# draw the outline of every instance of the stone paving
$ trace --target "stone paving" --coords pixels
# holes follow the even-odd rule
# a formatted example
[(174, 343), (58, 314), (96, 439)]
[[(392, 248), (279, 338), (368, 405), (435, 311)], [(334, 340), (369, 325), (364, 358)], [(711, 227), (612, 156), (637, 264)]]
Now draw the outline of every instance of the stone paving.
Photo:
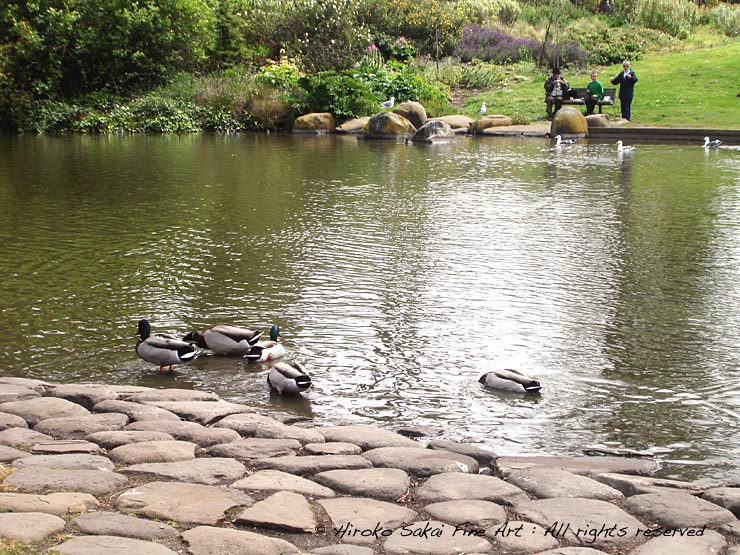
[(317, 426), (282, 412), (272, 413), (225, 401), (208, 392), (94, 384), (58, 384), (0, 376), (0, 546), (10, 540), (71, 555), (173, 555), (292, 555), (454, 554), (623, 555), (740, 555), (740, 488), (732, 484), (703, 485), (653, 477), (660, 465), (650, 459), (617, 457), (500, 457), (485, 448), (438, 438), (443, 430), (412, 427), (397, 432), (368, 426)]

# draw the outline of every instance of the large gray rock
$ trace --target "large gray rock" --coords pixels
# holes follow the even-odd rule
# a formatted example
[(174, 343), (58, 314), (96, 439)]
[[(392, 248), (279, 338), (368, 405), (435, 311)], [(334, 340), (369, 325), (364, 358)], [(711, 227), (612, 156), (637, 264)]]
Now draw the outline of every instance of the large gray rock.
[(486, 537), (493, 541), (496, 547), (504, 553), (538, 553), (559, 546), (558, 540), (547, 534), (545, 529), (538, 525), (532, 523), (520, 521), (506, 521), (501, 524), (497, 524), (487, 528), (485, 533)]
[(28, 453), (8, 446), (0, 445), (0, 462), (10, 462), (14, 460), (28, 456)]
[(87, 493), (97, 496), (108, 494), (126, 486), (127, 478), (120, 474), (108, 471), (59, 469), (35, 466), (20, 469), (10, 475), (2, 482), (6, 485), (28, 492), (64, 491)]
[(0, 412), (0, 432), (9, 428), (28, 428), (28, 425), (24, 419), (19, 416), (12, 414)]
[(265, 499), (242, 511), (235, 519), (236, 523), (300, 533), (315, 533), (317, 524), (309, 503), (302, 495), (294, 492), (285, 491), (275, 493)]
[(452, 114), (454, 115), (450, 115), (433, 118), (429, 121), (442, 121), (448, 124), (453, 129), (462, 129), (467, 130), (472, 124), (474, 120), (468, 116), (456, 114)]
[(654, 493), (662, 491), (682, 491), (686, 493), (699, 494), (703, 492), (705, 488), (688, 482), (644, 476), (639, 476), (611, 473), (604, 473), (591, 476), (596, 480), (619, 490), (627, 497), (640, 494), (649, 493)]
[(577, 497), (610, 501), (618, 501), (624, 499), (624, 495), (619, 491), (602, 483), (588, 477), (575, 474), (561, 469), (540, 467), (526, 469), (510, 473), (507, 478), (507, 482), (512, 483), (537, 498)]
[(120, 413), (126, 415), (134, 422), (151, 420), (158, 421), (166, 421), (166, 420), (179, 422), (180, 418), (173, 413), (159, 407), (121, 400), (106, 400), (94, 405), (92, 410), (97, 413)]
[(100, 453), (101, 449), (97, 444), (82, 440), (56, 440), (54, 441), (40, 441), (33, 444), (30, 449), (30, 452), (35, 455), (46, 455), (79, 454), (96, 455)]
[(233, 430), (237, 432), (244, 437), (254, 437), (258, 429), (282, 424), (271, 417), (255, 413), (242, 413), (233, 415), (226, 417), (214, 424), (214, 428), (225, 428)]
[(498, 114), (500, 115), (489, 115), (478, 118), (470, 125), (470, 133), (475, 134), (482, 134), (491, 128), (506, 127), (513, 125), (512, 119), (507, 116)]
[(50, 418), (69, 417), (77, 417), (86, 416), (90, 414), (88, 410), (81, 406), (64, 399), (42, 397), (23, 401), (9, 402), (0, 404), (0, 412), (14, 414), (23, 418), (30, 426), (34, 426), (43, 420)]
[(39, 512), (28, 512), (24, 513), (0, 513), (0, 537), (12, 539), (27, 544), (40, 542), (48, 535), (61, 531), (65, 525), (65, 521), (57, 516)]
[(506, 521), (506, 511), (499, 505), (490, 501), (465, 499), (467, 500), (461, 500), (447, 501), (426, 505), (423, 510), (434, 519), (455, 525), (468, 524), (477, 528), (487, 528), (494, 524)]
[(686, 535), (690, 530), (663, 531), (670, 535), (654, 538), (632, 551), (629, 555), (716, 555), (721, 554), (728, 544), (724, 537), (716, 531), (710, 530), (701, 530), (701, 535)]
[(706, 500), (729, 510), (737, 517), (740, 516), (740, 487), (718, 487), (706, 490), (701, 497)]
[(295, 455), (297, 451), (301, 449), (301, 443), (294, 439), (277, 439), (255, 438), (249, 438), (212, 446), (208, 449), (208, 453), (213, 456), (228, 457), (232, 457), (244, 461), (269, 457), (286, 456), (291, 456)]
[(330, 442), (326, 443), (313, 443), (304, 445), (303, 448), (304, 452), (309, 455), (356, 455), (361, 454), (362, 450), (360, 446), (351, 443), (339, 442)]
[(717, 525), (732, 522), (736, 520), (735, 516), (728, 510), (713, 503), (682, 492), (662, 492), (632, 496), (627, 499), (624, 505), (627, 509), (649, 521), (668, 528), (699, 527)]
[(93, 414), (80, 417), (71, 417), (51, 418), (43, 420), (34, 426), (35, 430), (59, 439), (83, 439), (88, 435), (95, 432), (117, 430), (121, 429), (130, 422), (126, 415), (118, 413), (105, 413), (103, 414)]
[(292, 133), (297, 134), (321, 134), (334, 132), (336, 125), (333, 114), (329, 113), (310, 113), (297, 117), (292, 128)]
[(391, 112), (381, 112), (372, 116), (360, 132), (357, 138), (380, 139), (389, 139), (408, 138), (417, 130), (409, 120), (402, 116)]
[(20, 385), (4, 384), (0, 389), (0, 404), (10, 402), (17, 402), (41, 397), (40, 393), (30, 388)]
[(562, 135), (564, 137), (588, 137), (588, 124), (585, 117), (581, 111), (575, 108), (564, 106), (555, 113), (551, 125), (550, 136)]
[(282, 539), (274, 538), (251, 532), (232, 529), (200, 526), (182, 533), (182, 538), (189, 546), (189, 555), (298, 555), (301, 551), (292, 544)]
[(107, 535), (127, 537), (148, 540), (159, 539), (179, 534), (177, 529), (167, 524), (111, 512), (96, 512), (78, 516), (73, 521), (84, 534), (95, 535)]
[(319, 430), (327, 442), (340, 442), (351, 443), (359, 446), (364, 450), (369, 450), (384, 447), (399, 447), (422, 448), (424, 447), (418, 442), (391, 431), (369, 426), (353, 425), (347, 426), (334, 426), (324, 427)]
[(328, 514), (333, 524), (332, 534), (335, 540), (340, 540), (347, 543), (358, 543), (362, 544), (371, 543), (388, 535), (391, 531), (416, 519), (417, 513), (411, 509), (387, 502), (364, 498), (344, 497), (342, 498), (324, 499), (317, 501)]
[(454, 500), (474, 499), (485, 500), (504, 505), (512, 505), (528, 501), (526, 494), (519, 488), (496, 477), (477, 474), (446, 473), (432, 476), (421, 486), (417, 488), (416, 495), (419, 500), (430, 503)]
[(14, 461), (14, 467), (21, 468), (37, 466), (41, 467), (63, 469), (92, 470), (113, 471), (116, 467), (108, 458), (96, 455), (80, 454), (61, 454), (59, 455), (37, 455), (27, 456)]
[(157, 431), (169, 434), (179, 440), (191, 442), (203, 447), (208, 447), (213, 445), (225, 443), (242, 439), (236, 431), (228, 429), (206, 427), (195, 422), (179, 421), (140, 421), (129, 424), (124, 431)]
[(129, 465), (158, 462), (171, 462), (187, 460), (191, 460), (195, 458), (195, 452), (197, 445), (193, 443), (182, 441), (150, 441), (123, 445), (112, 449), (109, 453), (110, 458), (115, 461), (124, 464)]
[(163, 480), (172, 480), (182, 482), (212, 485), (229, 483), (239, 479), (247, 472), (243, 464), (230, 458), (197, 458), (193, 460), (175, 462), (149, 463), (137, 464), (119, 469), (121, 473), (146, 479)]
[(411, 101), (408, 101), (397, 104), (393, 110), (393, 112), (402, 116), (412, 123), (415, 128), (419, 129), (427, 123), (427, 114), (425, 108), (419, 102)]
[(274, 439), (297, 439), (302, 445), (313, 443), (324, 443), (324, 437), (317, 429), (305, 428), (286, 424), (270, 417), (254, 413), (243, 413), (229, 416), (214, 424), (214, 428), (226, 428), (237, 431), (241, 436)]
[(590, 476), (605, 473), (613, 473), (643, 475), (649, 475), (657, 471), (660, 467), (658, 462), (650, 460), (607, 456), (593, 457), (545, 456), (504, 456), (496, 459), (491, 466), (498, 475), (505, 478), (512, 472), (528, 468), (539, 467), (562, 469), (576, 474)]
[(464, 533), (464, 529), (437, 521), (420, 521), (406, 526), (390, 535), (384, 544), (385, 553), (393, 554), (446, 555), (450, 553), (484, 553), (490, 551), (491, 545), (485, 538), (482, 530), (469, 534)]
[(0, 432), (0, 444), (9, 446), (22, 447), (30, 447), (36, 443), (47, 441), (53, 442), (54, 441), (52, 437), (24, 427), (11, 427)]
[(367, 468), (372, 467), (372, 464), (366, 459), (361, 456), (353, 455), (324, 455), (322, 456), (288, 456), (260, 459), (253, 461), (254, 468), (262, 470), (267, 469), (279, 470), (293, 474), (302, 475), (313, 474), (330, 470), (347, 470)]
[(98, 432), (88, 435), (85, 439), (96, 444), (105, 449), (112, 449), (119, 446), (134, 443), (153, 441), (167, 441), (174, 440), (173, 436), (167, 433), (158, 431), (144, 431), (121, 430), (117, 431)]
[(182, 523), (215, 525), (218, 521), (224, 519), (226, 511), (234, 507), (242, 506), (252, 506), (253, 499), (244, 493), (234, 489), (214, 486), (176, 482), (152, 482), (127, 491), (118, 496), (115, 503), (118, 510), (151, 518), (158, 518)]
[(336, 127), (336, 133), (351, 134), (360, 132), (370, 119), (369, 115), (364, 117), (349, 120)]
[(545, 528), (551, 537), (594, 548), (615, 546), (633, 542), (638, 531), (647, 528), (639, 521), (618, 507), (606, 501), (578, 498), (552, 498), (530, 501), (515, 505), (514, 512), (521, 516), (523, 520), (531, 521)]
[(291, 491), (314, 497), (335, 497), (334, 491), (326, 487), (304, 478), (284, 472), (276, 470), (261, 470), (232, 484), (232, 488), (248, 491)]
[(482, 447), (467, 443), (462, 443), (445, 440), (433, 440), (428, 443), (428, 448), (435, 450), (447, 451), (467, 456), (476, 459), (480, 465), (488, 466), (496, 457), (494, 452)]
[(196, 422), (204, 425), (208, 425), (217, 421), (229, 415), (234, 414), (248, 412), (253, 412), (254, 408), (242, 405), (219, 400), (217, 401), (146, 401), (145, 404), (153, 405), (171, 412), (186, 420)]
[(388, 468), (373, 468), (369, 469), (349, 470), (334, 470), (318, 473), (312, 478), (318, 483), (344, 494), (360, 497), (369, 497), (389, 501), (396, 501), (408, 493), (410, 485), (409, 476), (403, 470)]
[(145, 392), (151, 390), (150, 388), (134, 386), (121, 386), (102, 384), (50, 384), (45, 387), (45, 396), (62, 398), (83, 406), (88, 409), (92, 409), (93, 406), (105, 400), (113, 400), (118, 399), (122, 396)]
[(162, 545), (147, 541), (114, 536), (95, 535), (74, 537), (59, 545), (53, 547), (53, 551), (68, 555), (177, 555), (177, 553)]
[(9, 377), (0, 377), (0, 384), (6, 384), (23, 386), (37, 391), (42, 394), (45, 390), (45, 389), (49, 384), (41, 380), (30, 379), (30, 378), (13, 377), (7, 376)]
[(220, 399), (216, 394), (200, 391), (183, 389), (170, 388), (166, 389), (153, 389), (146, 391), (125, 396), (124, 400), (136, 403), (163, 402), (217, 401)]
[(418, 477), (424, 477), (442, 473), (456, 472), (478, 474), (479, 466), (475, 459), (455, 453), (426, 449), (419, 449), (408, 447), (383, 447), (364, 452), (362, 455), (376, 467), (398, 468)]
[(31, 512), (40, 512), (62, 516), (68, 514), (77, 514), (99, 508), (99, 503), (92, 495), (85, 493), (56, 492), (45, 495), (14, 493), (0, 493), (0, 510), (20, 513)]

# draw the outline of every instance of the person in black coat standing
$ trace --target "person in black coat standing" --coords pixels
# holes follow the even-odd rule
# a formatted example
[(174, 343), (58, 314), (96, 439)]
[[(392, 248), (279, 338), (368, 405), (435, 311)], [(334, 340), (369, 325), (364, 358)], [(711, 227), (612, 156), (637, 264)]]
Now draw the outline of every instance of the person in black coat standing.
[(636, 74), (631, 70), (629, 61), (625, 60), (623, 63), (623, 71), (611, 79), (611, 84), (620, 84), (619, 94), (621, 113), (622, 119), (631, 120), (631, 107), (634, 91), (634, 86), (638, 79)]

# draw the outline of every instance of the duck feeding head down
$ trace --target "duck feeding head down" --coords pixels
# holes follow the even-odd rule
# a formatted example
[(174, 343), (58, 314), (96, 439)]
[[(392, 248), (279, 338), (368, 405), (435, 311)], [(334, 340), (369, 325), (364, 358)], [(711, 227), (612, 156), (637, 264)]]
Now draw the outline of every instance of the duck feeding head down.
[(517, 393), (537, 393), (541, 390), (541, 385), (539, 381), (527, 376), (516, 370), (510, 369), (506, 369), (488, 372), (484, 374), (479, 378), (479, 382), (490, 388), (505, 391)]
[(173, 365), (185, 363), (195, 358), (196, 350), (190, 343), (183, 341), (174, 336), (162, 333), (152, 334), (150, 324), (145, 318), (138, 322), (138, 333), (140, 337), (135, 348), (137, 355), (144, 360), (159, 366), (159, 372), (163, 374), (164, 366), (168, 366), (171, 372)]
[(199, 347), (204, 349), (208, 349), (219, 355), (243, 355), (249, 352), (252, 346), (256, 344), (262, 335), (262, 331), (245, 328), (229, 324), (217, 324), (201, 331), (194, 331), (190, 332), (183, 337), (183, 341), (193, 343)]
[(312, 383), (311, 378), (299, 362), (277, 362), (270, 370), (267, 377), (267, 382), (272, 388), (277, 390), (280, 395), (284, 393), (296, 394), (305, 391), (311, 387)]

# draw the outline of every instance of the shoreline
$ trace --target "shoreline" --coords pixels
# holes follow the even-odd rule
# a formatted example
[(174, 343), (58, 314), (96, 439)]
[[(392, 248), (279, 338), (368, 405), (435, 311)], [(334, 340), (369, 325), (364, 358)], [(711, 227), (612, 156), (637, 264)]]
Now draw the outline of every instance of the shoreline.
[(54, 549), (62, 553), (100, 553), (101, 541), (114, 553), (162, 554), (297, 553), (363, 555), (401, 553), (511, 553), (660, 555), (689, 547), (692, 553), (740, 555), (740, 487), (701, 484), (651, 477), (660, 468), (656, 459), (609, 456), (502, 456), (471, 444), (435, 439), (430, 430), (410, 427), (397, 432), (365, 425), (318, 426), (305, 417), (228, 402), (206, 391), (99, 384), (57, 384), (22, 378), (0, 377), (0, 538), (11, 538), (38, 549)]

